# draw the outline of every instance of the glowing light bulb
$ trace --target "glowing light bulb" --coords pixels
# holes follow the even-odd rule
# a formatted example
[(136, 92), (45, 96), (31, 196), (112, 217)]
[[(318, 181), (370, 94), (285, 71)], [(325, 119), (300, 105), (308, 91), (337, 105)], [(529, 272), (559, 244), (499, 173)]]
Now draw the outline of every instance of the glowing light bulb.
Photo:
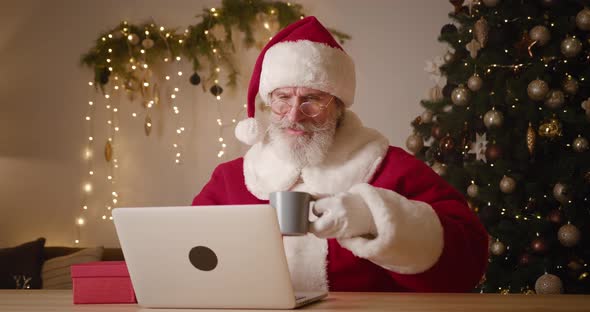
[(89, 106), (93, 106), (93, 101), (89, 101)]
[(79, 244), (79, 240), (77, 238), (75, 241), (75, 244)]
[(136, 113), (132, 113), (132, 117), (137, 117), (137, 114)]
[(170, 80), (170, 76), (165, 76), (166, 81), (167, 80)]
[(84, 183), (84, 191), (88, 193), (92, 191), (92, 185), (90, 183), (86, 183), (85, 185)]
[(89, 175), (94, 175), (94, 172), (93, 171), (89, 171)]
[(179, 88), (177, 87), (175, 87), (174, 90), (175, 92), (179, 92)]
[(103, 215), (102, 218), (104, 220), (106, 220), (106, 215)]
[(81, 226), (85, 224), (85, 220), (82, 218), (78, 218), (77, 220), (77, 224)]
[(182, 76), (183, 73), (180, 71), (178, 72), (178, 76)]

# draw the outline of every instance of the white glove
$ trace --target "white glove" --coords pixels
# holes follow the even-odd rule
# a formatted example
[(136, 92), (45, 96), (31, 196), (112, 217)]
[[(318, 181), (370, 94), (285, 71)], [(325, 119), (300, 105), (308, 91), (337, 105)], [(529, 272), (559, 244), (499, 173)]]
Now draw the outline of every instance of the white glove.
[(339, 193), (333, 196), (327, 197), (316, 201), (313, 211), (319, 218), (310, 224), (310, 232), (321, 238), (348, 238), (362, 236), (375, 236), (377, 231), (373, 217), (370, 210), (362, 197), (357, 194), (347, 192), (345, 193)]

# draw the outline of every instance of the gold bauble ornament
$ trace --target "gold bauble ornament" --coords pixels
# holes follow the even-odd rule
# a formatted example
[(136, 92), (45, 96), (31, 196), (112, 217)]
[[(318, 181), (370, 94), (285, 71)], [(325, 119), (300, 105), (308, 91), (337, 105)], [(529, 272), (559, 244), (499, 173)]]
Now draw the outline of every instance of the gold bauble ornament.
[(484, 17), (482, 17), (475, 23), (474, 28), (474, 34), (475, 38), (480, 44), (482, 48), (484, 48), (487, 42), (488, 38), (489, 28), (488, 23)]
[(545, 81), (538, 79), (537, 79), (530, 82), (527, 88), (527, 92), (530, 98), (535, 101), (540, 101), (544, 99), (549, 91), (549, 87), (547, 83)]
[(570, 200), (572, 196), (571, 192), (569, 188), (566, 184), (560, 183), (556, 183), (554, 186), (553, 191), (553, 195), (556, 200), (562, 204), (566, 204)]
[(470, 90), (475, 92), (476, 91), (480, 90), (483, 84), (483, 80), (482, 79), (479, 75), (475, 74), (468, 79), (467, 84), (467, 85)]
[(423, 123), (430, 123), (433, 121), (433, 117), (434, 115), (433, 111), (427, 109), (420, 116)]
[(458, 87), (453, 90), (451, 95), (451, 99), (454, 104), (458, 106), (463, 106), (467, 105), (470, 99), (471, 95), (470, 96), (470, 91), (462, 85), (459, 85)]
[(439, 162), (435, 162), (432, 166), (432, 170), (440, 176), (442, 176), (446, 175), (447, 171), (447, 167), (446, 164), (443, 164)]
[(561, 51), (564, 56), (568, 58), (571, 58), (577, 56), (582, 50), (582, 44), (580, 40), (574, 37), (568, 37), (562, 41), (561, 46)]
[(532, 126), (532, 123), (529, 123), (529, 126), (528, 126), (526, 138), (528, 151), (529, 151), (529, 155), (531, 156), (534, 154), (536, 139), (536, 134)]
[(483, 0), (484, 5), (488, 7), (493, 7), (497, 6), (500, 1), (501, 0)]
[(478, 185), (473, 183), (468, 186), (467, 191), (468, 196), (472, 198), (475, 198), (479, 196), (479, 187)]
[(532, 28), (529, 33), (531, 40), (536, 41), (539, 46), (543, 46), (547, 44), (550, 40), (551, 36), (551, 34), (548, 28), (544, 26), (540, 25), (539, 25)]
[(537, 294), (559, 294), (563, 292), (563, 286), (562, 282), (559, 277), (552, 274), (545, 273), (545, 274), (541, 276), (536, 280), (535, 285), (535, 290)]
[(557, 235), (558, 239), (563, 246), (568, 247), (572, 247), (576, 245), (577, 245), (580, 240), (581, 236), (579, 229), (575, 226), (569, 223), (560, 227), (560, 228)]
[(589, 143), (587, 139), (583, 137), (579, 136), (573, 141), (573, 147), (574, 151), (582, 153), (583, 152), (587, 151), (589, 148)]
[(484, 125), (489, 129), (494, 128), (498, 128), (502, 126), (504, 118), (502, 113), (501, 112), (494, 109), (492, 109), (484, 114), (483, 119)]
[(416, 154), (421, 151), (424, 146), (424, 142), (421, 136), (417, 134), (413, 134), (408, 137), (406, 141), (406, 148), (414, 154)]
[(490, 251), (493, 255), (500, 256), (504, 254), (506, 250), (506, 246), (500, 241), (494, 241), (490, 246)]
[(500, 190), (504, 193), (508, 194), (513, 193), (516, 187), (516, 181), (511, 177), (505, 176), (504, 175), (499, 184)]
[(585, 31), (589, 31), (590, 29), (590, 9), (586, 8), (585, 8), (579, 12), (576, 16), (576, 26), (580, 29)]
[(571, 95), (575, 95), (577, 92), (579, 88), (579, 84), (578, 81), (571, 76), (568, 76), (564, 81), (562, 86), (564, 91), (569, 94)]
[(563, 92), (560, 90), (550, 90), (548, 94), (546, 99), (545, 100), (545, 104), (548, 108), (553, 109), (558, 109), (563, 105), (565, 101), (565, 97)]
[(562, 126), (558, 119), (554, 118), (550, 118), (550, 119), (546, 121), (539, 126), (538, 132), (539, 136), (551, 139), (554, 139), (558, 137), (562, 136)]
[(147, 38), (142, 41), (142, 45), (145, 49), (149, 49), (153, 47), (154, 46), (154, 42), (152, 39), (148, 38)]

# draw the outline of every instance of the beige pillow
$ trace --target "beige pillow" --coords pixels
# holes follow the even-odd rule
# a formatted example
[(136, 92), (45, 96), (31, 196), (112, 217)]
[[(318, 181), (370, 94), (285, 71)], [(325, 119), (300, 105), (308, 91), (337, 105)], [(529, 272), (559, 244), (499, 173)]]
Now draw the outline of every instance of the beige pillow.
[(104, 248), (100, 246), (98, 247), (84, 249), (69, 255), (53, 258), (45, 261), (42, 267), (41, 277), (42, 279), (42, 289), (72, 289), (72, 282), (70, 270), (71, 265), (89, 262), (98, 261), (102, 259)]

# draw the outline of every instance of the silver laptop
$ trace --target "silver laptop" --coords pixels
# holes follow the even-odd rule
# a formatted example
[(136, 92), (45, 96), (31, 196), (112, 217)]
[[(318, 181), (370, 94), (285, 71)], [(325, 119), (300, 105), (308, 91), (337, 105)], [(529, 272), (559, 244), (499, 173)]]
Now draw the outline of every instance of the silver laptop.
[(117, 208), (113, 210), (114, 222), (138, 302), (142, 307), (157, 308), (211, 308), (262, 309), (293, 309), (326, 297), (328, 293), (294, 293), (288, 268), (282, 239), (275, 210), (270, 205), (233, 205), (229, 206), (156, 207), (140, 208)]

